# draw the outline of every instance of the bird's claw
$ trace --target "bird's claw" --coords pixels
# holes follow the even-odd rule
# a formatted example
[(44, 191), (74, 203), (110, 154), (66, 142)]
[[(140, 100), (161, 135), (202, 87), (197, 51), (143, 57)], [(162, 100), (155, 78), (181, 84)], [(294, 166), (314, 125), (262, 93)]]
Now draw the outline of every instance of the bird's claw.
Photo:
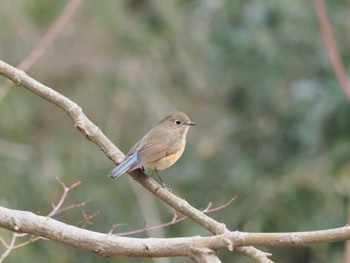
[(155, 193), (156, 192), (160, 189), (162, 188), (170, 192), (172, 192), (172, 189), (167, 187), (162, 181), (161, 186), (160, 186), (155, 189)]

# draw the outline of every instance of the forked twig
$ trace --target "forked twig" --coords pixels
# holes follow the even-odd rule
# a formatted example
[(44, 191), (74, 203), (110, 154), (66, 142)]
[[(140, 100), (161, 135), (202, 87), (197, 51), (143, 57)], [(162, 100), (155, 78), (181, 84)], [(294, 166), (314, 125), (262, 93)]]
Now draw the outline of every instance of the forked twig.
[(88, 225), (91, 225), (92, 223), (91, 219), (95, 218), (96, 216), (100, 214), (100, 211), (97, 211), (91, 214), (85, 211), (83, 211), (83, 220), (79, 221), (77, 224), (77, 225), (81, 225), (82, 228), (85, 228), (87, 224)]
[[(176, 224), (188, 218), (184, 216), (179, 217), (174, 208), (173, 210), (173, 217), (169, 222), (162, 224), (154, 226), (147, 226), (147, 222), (145, 222), (144, 227), (141, 229), (134, 230), (126, 232), (119, 233), (115, 234), (119, 236), (124, 236), (131, 235), (154, 230), (166, 227), (171, 225)], [(211, 209), (212, 203), (213, 202), (209, 202), (206, 208), (202, 210), (201, 211), (206, 214), (215, 212), (223, 209), (230, 205), (233, 201), (237, 200), (238, 196), (234, 196), (228, 201), (224, 204), (220, 206)], [(109, 234), (112, 234), (118, 225), (119, 226), (123, 224), (114, 224), (109, 232)]]
[[(63, 190), (63, 192), (57, 204), (51, 203), (52, 211), (46, 217), (52, 217), (68, 210), (79, 207), (83, 206), (91, 200), (88, 200), (78, 203), (64, 207), (63, 205), (67, 198), (69, 192), (81, 184), (81, 181), (77, 181), (72, 184), (68, 186), (58, 177), (55, 178), (61, 186)], [(32, 236), (27, 240), (23, 242), (16, 244), (16, 241), (20, 238), (26, 237), (30, 234), (22, 233), (13, 233), (11, 240), (9, 244), (2, 238), (0, 236), (0, 241), (6, 249), (4, 253), (0, 256), (0, 263), (10, 254), (13, 250), (21, 248), (40, 239), (45, 239), (38, 236)], [(88, 220), (96, 216), (99, 213), (95, 213), (94, 216), (89, 216)], [(89, 220), (87, 223), (91, 223)], [(85, 217), (83, 213), (84, 219)]]

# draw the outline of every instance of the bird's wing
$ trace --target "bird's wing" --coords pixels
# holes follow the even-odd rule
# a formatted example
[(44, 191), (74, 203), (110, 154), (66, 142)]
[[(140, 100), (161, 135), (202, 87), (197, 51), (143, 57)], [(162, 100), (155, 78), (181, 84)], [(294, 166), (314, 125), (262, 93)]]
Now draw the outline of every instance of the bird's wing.
[(130, 156), (137, 151), (138, 157), (138, 161), (130, 170), (134, 170), (143, 166), (149, 163), (155, 162), (155, 161), (159, 160), (164, 157), (172, 154), (178, 151), (181, 147), (181, 138), (175, 135), (170, 134), (165, 130), (157, 129), (156, 132), (152, 130), (146, 135), (133, 147), (129, 153)]

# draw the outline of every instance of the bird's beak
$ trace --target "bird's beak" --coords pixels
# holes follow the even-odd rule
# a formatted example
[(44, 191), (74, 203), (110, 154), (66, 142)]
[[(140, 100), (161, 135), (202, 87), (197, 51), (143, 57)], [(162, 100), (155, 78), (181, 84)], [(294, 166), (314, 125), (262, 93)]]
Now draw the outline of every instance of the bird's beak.
[(188, 123), (187, 121), (187, 126), (193, 126), (198, 124), (195, 122), (189, 121)]

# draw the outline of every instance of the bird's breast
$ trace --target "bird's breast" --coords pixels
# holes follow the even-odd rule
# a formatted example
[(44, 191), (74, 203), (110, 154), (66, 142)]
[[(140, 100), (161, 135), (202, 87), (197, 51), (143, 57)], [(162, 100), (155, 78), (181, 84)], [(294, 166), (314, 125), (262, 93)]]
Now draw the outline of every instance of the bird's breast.
[(180, 158), (184, 151), (186, 143), (186, 141), (183, 137), (182, 140), (181, 146), (178, 151), (174, 153), (164, 157), (154, 162), (150, 163), (149, 162), (146, 166), (157, 170), (161, 170), (166, 169), (171, 166)]

